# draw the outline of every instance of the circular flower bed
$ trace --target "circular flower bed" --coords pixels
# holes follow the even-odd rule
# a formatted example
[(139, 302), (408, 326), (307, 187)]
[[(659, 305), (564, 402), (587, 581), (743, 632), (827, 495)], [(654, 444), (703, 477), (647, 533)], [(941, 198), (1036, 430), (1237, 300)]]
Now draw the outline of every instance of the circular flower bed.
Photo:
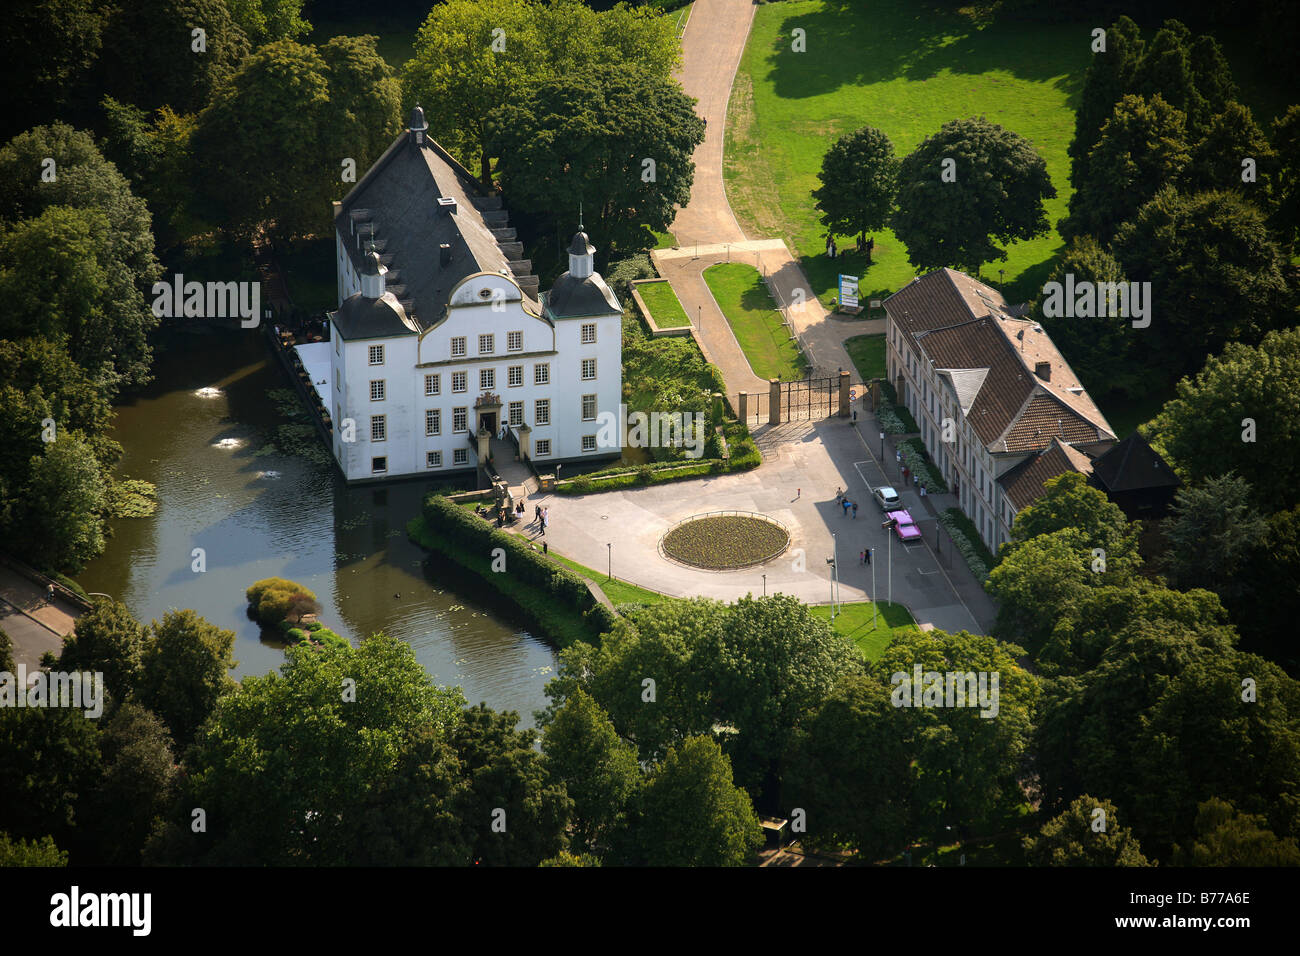
[(760, 564), (782, 553), (789, 544), (789, 534), (780, 524), (761, 516), (733, 515), (713, 515), (686, 519), (670, 530), (662, 540), (663, 551), (671, 558), (685, 564), (709, 570), (732, 570)]

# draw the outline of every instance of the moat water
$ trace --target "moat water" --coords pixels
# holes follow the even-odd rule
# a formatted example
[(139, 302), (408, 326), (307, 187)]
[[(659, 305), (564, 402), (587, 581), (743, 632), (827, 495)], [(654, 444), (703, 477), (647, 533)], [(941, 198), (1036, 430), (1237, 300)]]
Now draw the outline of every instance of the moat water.
[[(418, 511), (425, 484), (417, 480), (349, 489), (332, 470), (281, 454), (263, 454), (270, 431), (285, 421), (267, 395), (290, 384), (258, 331), (192, 329), (167, 332), (156, 344), (155, 382), (117, 409), (114, 437), (125, 448), (120, 474), (155, 483), (159, 508), (151, 518), (117, 520), (106, 551), (77, 578), (86, 591), (105, 593), (122, 601), (145, 623), (173, 608), (192, 608), (210, 621), (235, 632), (236, 677), (273, 671), (284, 661), (282, 645), (267, 640), (246, 614), (245, 589), (257, 579), (278, 575), (304, 584), (318, 595), (323, 623), (354, 641), (379, 630), (407, 642), (436, 683), (461, 686), (468, 701), (519, 712), (525, 726), (545, 703), (543, 688), (557, 664), (552, 647), (508, 618), (484, 583), (443, 565), (407, 539), (404, 526)], [(193, 571), (195, 548), (203, 549), (206, 571)]]

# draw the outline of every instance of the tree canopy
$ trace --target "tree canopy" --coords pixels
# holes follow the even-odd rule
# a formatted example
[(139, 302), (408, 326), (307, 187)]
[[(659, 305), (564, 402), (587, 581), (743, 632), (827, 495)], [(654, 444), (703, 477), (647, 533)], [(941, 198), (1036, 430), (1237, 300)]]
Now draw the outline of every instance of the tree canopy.
[(884, 133), (872, 127), (866, 126), (837, 139), (823, 157), (819, 179), (822, 185), (812, 193), (821, 214), (821, 220), (833, 234), (859, 234), (884, 228), (894, 208), (899, 162), (895, 155), (892, 143)]
[(898, 176), (897, 208), (891, 220), (892, 229), (908, 248), (909, 261), (918, 268), (961, 267), (976, 270), (985, 262), (1006, 259), (1006, 250), (994, 244), (1044, 235), (1049, 229), (1044, 201), (1056, 195), (1043, 159), (1027, 139), (981, 117), (950, 121), (901, 161)]

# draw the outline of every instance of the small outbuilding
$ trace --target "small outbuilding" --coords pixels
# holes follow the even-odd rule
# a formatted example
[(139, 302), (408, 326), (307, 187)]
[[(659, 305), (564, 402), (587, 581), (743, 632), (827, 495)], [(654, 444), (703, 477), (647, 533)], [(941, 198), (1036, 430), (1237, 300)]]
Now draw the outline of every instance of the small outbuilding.
[(1121, 508), (1130, 520), (1159, 518), (1165, 515), (1181, 482), (1171, 467), (1139, 433), (1135, 432), (1095, 458), (1092, 464), (1091, 482), (1104, 491), (1113, 502)]

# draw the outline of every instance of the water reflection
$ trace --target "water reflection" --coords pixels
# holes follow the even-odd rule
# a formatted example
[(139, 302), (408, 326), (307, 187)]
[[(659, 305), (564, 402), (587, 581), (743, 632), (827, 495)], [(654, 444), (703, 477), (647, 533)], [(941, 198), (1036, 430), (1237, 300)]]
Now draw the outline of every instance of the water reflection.
[(143, 621), (159, 617), (169, 609), (191, 607), (210, 620), (236, 632), (237, 677), (276, 669), (284, 658), (278, 645), (263, 640), (259, 627), (245, 616), (244, 589), (255, 580), (271, 576), (288, 577), (314, 590), (323, 607), (321, 620), (354, 640), (381, 630), (407, 641), (436, 682), (462, 685), (468, 700), (519, 711), (527, 724), (545, 699), (541, 689), (555, 668), (550, 647), (498, 612), (483, 583), (433, 561), (405, 537), (405, 523), (416, 514), (426, 487), (419, 481), (348, 489), (332, 474), (293, 458), (264, 454), (264, 435), (281, 422), (266, 393), (287, 386), (257, 332), (171, 331), (160, 340), (154, 384), (118, 410), (114, 437), (125, 447), (121, 473), (155, 483), (160, 505), (155, 517), (117, 522), (106, 552), (78, 578), (85, 589), (120, 597)]

